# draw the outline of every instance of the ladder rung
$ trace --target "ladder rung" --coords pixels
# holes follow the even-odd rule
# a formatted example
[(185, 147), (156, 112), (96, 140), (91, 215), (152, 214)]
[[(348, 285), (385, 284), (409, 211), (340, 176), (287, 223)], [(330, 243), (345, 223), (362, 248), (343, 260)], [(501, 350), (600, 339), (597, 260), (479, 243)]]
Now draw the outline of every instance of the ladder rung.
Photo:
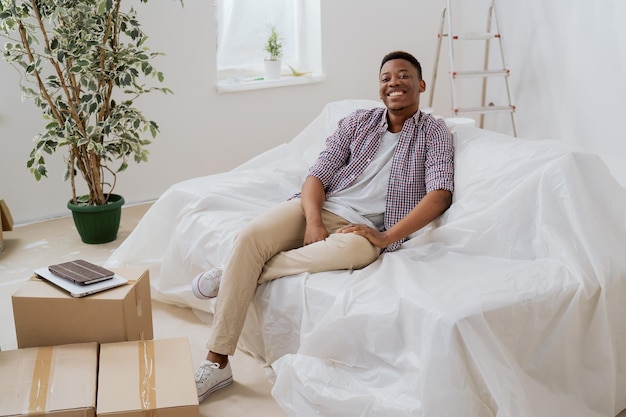
[(460, 71), (456, 71), (451, 74), (456, 78), (469, 77), (478, 77), (501, 76), (508, 76), (510, 71), (511, 70), (505, 69), (499, 70), (478, 70)]
[(498, 33), (473, 32), (470, 32), (457, 35), (453, 35), (452, 38), (456, 40), (487, 40), (491, 39), (500, 38), (500, 34)]
[(478, 113), (499, 112), (515, 112), (515, 106), (513, 105), (508, 106), (504, 106), (496, 106), (474, 107), (460, 108), (454, 109), (454, 113)]
[[(496, 0), (490, 0), (487, 17), (487, 26), (483, 26), (483, 30), (471, 31), (461, 31), (453, 29), (453, 23), (450, 11), (452, 0), (446, 0), (446, 5), (443, 9), (437, 35), (437, 45), (429, 102), (429, 107), (433, 108), (434, 89), (439, 67), (441, 51), (444, 44), (443, 37), (447, 38), (449, 49), (449, 76), (451, 85), (452, 109), (454, 114), (465, 113), (480, 113), (480, 127), (483, 127), (484, 114), (498, 112), (510, 114), (513, 131), (513, 135), (517, 136), (515, 117), (516, 108), (512, 103), (509, 81), (510, 72), (506, 67), (496, 7)], [(465, 70), (455, 67), (454, 50), (470, 44), (463, 42), (455, 42), (459, 40), (468, 40), (485, 41), (480, 42), (484, 48), (483, 67), (471, 67)], [(458, 78), (473, 78), (482, 80), (482, 95), (480, 101), (472, 101), (479, 106), (471, 107), (457, 107), (457, 100), (455, 86)], [(507, 100), (499, 101), (505, 105), (496, 105), (486, 100), (487, 83), (487, 77), (502, 77), (497, 82), (504, 82), (506, 89)], [(492, 46), (499, 46), (501, 64), (490, 65), (491, 50)]]

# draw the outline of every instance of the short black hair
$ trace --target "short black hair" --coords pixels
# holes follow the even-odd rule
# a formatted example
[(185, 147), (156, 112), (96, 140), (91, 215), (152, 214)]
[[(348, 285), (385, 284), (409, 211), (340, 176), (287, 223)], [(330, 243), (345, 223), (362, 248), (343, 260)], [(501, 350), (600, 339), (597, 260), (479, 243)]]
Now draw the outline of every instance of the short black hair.
[(407, 52), (403, 51), (393, 51), (384, 56), (381, 63), (379, 73), (385, 63), (391, 60), (398, 59), (403, 59), (411, 63), (416, 69), (418, 73), (419, 78), (422, 79), (422, 70), (421, 65), (417, 59), (411, 54)]

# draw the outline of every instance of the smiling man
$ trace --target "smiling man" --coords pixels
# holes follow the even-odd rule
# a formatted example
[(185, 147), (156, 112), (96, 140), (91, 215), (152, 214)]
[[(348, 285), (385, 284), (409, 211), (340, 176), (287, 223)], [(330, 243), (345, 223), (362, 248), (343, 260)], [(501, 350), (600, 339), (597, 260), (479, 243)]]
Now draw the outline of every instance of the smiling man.
[(209, 394), (231, 383), (233, 379), (227, 356), (234, 354), (248, 308), (258, 284), (274, 279), (299, 273), (362, 268), (376, 260), (383, 251), (391, 252), (399, 248), (409, 235), (424, 227), (443, 213), (451, 204), (454, 185), (454, 152), (451, 134), (443, 121), (419, 110), (420, 95), (426, 89), (419, 62), (408, 52), (394, 51), (383, 58), (379, 72), (379, 94), (386, 107), (355, 111), (340, 121), (337, 130), (327, 139), (325, 148), (309, 171), (299, 194), (253, 220), (239, 232), (224, 269), (205, 271), (192, 281), (193, 294), (202, 299), (217, 297), (208, 354), (195, 373), (199, 400), (203, 401)]

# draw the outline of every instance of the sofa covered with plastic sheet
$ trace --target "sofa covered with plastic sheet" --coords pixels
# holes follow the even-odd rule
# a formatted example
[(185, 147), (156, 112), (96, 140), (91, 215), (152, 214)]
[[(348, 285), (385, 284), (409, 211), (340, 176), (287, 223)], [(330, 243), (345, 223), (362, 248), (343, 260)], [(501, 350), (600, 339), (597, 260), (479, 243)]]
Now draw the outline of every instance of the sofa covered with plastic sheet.
[[(363, 270), (294, 275), (258, 286), (239, 345), (267, 366), (275, 398), (291, 416), (340, 416), (612, 417), (626, 407), (626, 329), (622, 323), (626, 314), (626, 193), (597, 156), (554, 140), (528, 141), (472, 127), (455, 128), (455, 192), (452, 206), (440, 218), (418, 232), (397, 251), (385, 254)], [(106, 263), (110, 266), (141, 266), (150, 268), (154, 298), (190, 307), (210, 318), (214, 303), (195, 299), (188, 286), (194, 275), (204, 269), (223, 266), (237, 230), (256, 215), (286, 199), (300, 188), (307, 170), (342, 117), (357, 108), (379, 106), (378, 101), (348, 100), (328, 104), (317, 118), (290, 142), (269, 150), (232, 171), (193, 179), (174, 185), (157, 200), (132, 233)]]

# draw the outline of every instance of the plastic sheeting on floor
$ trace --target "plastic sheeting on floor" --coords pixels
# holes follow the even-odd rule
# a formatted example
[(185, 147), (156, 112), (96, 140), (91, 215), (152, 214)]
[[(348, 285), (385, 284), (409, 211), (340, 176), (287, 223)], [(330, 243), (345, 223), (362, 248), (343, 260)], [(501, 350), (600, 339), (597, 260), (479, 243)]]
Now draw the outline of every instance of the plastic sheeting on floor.
[[(612, 417), (626, 407), (626, 330), (621, 323), (626, 312), (626, 257), (623, 250), (626, 239), (626, 193), (599, 158), (558, 141), (528, 141), (465, 126), (455, 131), (456, 189), (452, 206), (442, 217), (418, 233), (398, 251), (382, 255), (376, 262), (360, 271), (335, 271), (282, 278), (258, 287), (239, 346), (272, 366), (275, 398), (291, 416), (340, 416)], [(134, 231), (108, 261), (107, 266), (137, 265), (150, 267), (154, 298), (211, 313), (213, 303), (194, 299), (188, 284), (199, 270), (223, 265), (235, 234), (248, 220), (298, 191), (307, 170), (340, 118), (356, 108), (378, 105), (370, 101), (349, 100), (329, 104), (318, 118), (291, 142), (271, 150), (230, 172), (194, 179), (172, 186), (146, 214)]]

